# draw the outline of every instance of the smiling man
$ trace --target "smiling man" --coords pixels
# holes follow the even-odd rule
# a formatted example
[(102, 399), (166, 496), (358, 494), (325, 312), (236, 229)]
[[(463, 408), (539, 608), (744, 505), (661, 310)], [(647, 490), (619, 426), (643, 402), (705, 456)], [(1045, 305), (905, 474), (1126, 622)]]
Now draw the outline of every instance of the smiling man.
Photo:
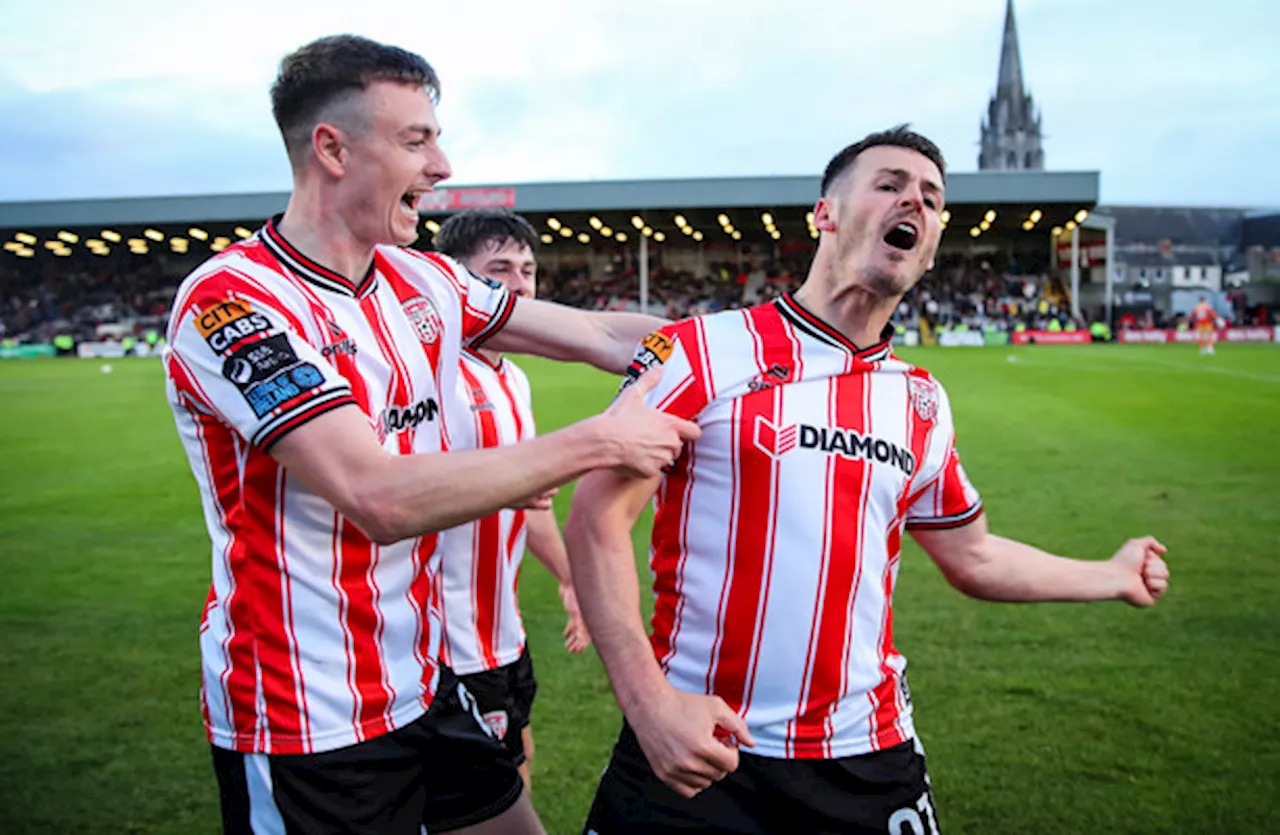
[(463, 345), (582, 361), (619, 374), (626, 368), (635, 342), (660, 320), (625, 314), (591, 314), (516, 296), (445, 257), (404, 249), (418, 237), (417, 201), (451, 173), (434, 113), (439, 81), (430, 65), (416, 54), (361, 38), (338, 35), (313, 42), (283, 59), (272, 92), (273, 110), (292, 165), (294, 188), (286, 211), (249, 238), (206, 261), (184, 280), (175, 299), (165, 357), (168, 396), (200, 495), (212, 547), (212, 583), (201, 624), (202, 700), (227, 833), (322, 832), (417, 834), (430, 797), (436, 831), (539, 833), (542, 829), (511, 757), (483, 724), (469, 693), (438, 660), (440, 645), (437, 532), (512, 506), (545, 506), (545, 493), (598, 466), (654, 475), (698, 429), (644, 405), (640, 394), (615, 402), (607, 412), (545, 436), (501, 448), (448, 453), (445, 399), (453, 398)]
[[(980, 599), (1018, 601), (1119, 599), (1150, 606), (1168, 584), (1162, 546), (1150, 537), (1128, 541), (1109, 561), (1072, 561), (988, 533), (982, 505), (958, 460), (947, 393), (932, 376), (892, 355), (888, 322), (899, 301), (932, 264), (941, 233), (945, 164), (935, 144), (903, 127), (869, 136), (837, 153), (826, 169), (813, 223), (822, 234), (808, 277), (799, 291), (767, 305), (674, 323), (644, 338), (629, 375), (662, 365), (665, 375), (645, 399), (668, 414), (695, 420), (703, 431), (660, 476), (638, 478), (598, 471), (581, 479), (565, 534), (581, 607), (624, 714), (624, 726), (585, 826), (594, 835), (711, 831), (764, 835), (777, 832), (936, 833), (938, 829), (923, 753), (914, 730), (903, 656), (894, 647), (892, 605), (904, 530), (917, 539), (956, 589)], [(630, 528), (657, 492), (650, 556), (655, 598), (651, 636), (642, 626)]]

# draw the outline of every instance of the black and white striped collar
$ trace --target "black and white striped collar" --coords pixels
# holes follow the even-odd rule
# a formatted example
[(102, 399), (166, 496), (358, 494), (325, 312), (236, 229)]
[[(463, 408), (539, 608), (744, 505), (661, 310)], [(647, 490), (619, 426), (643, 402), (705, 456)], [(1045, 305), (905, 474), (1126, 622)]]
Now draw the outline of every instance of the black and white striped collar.
[(367, 271), (358, 284), (338, 273), (312, 260), (302, 253), (281, 235), (278, 225), (283, 215), (277, 215), (268, 220), (260, 232), (261, 239), (278, 260), (299, 277), (320, 288), (353, 297), (363, 298), (373, 291), (376, 285), (375, 267), (372, 259)]
[(882, 330), (879, 341), (866, 348), (859, 348), (842, 333), (814, 314), (798, 302), (790, 292), (776, 299), (774, 303), (781, 315), (789, 321), (799, 330), (812, 337), (830, 345), (853, 354), (857, 359), (867, 362), (879, 362), (889, 358), (891, 351), (891, 342), (894, 332), (892, 327), (888, 325)]

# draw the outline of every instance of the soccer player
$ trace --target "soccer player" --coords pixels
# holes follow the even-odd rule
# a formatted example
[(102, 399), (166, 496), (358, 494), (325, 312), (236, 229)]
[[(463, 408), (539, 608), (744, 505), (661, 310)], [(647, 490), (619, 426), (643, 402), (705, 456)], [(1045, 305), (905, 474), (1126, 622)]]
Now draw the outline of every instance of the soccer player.
[[(1066, 559), (989, 533), (981, 502), (959, 462), (948, 395), (930, 374), (893, 356), (888, 320), (899, 301), (934, 261), (945, 194), (943, 157), (932, 142), (902, 127), (869, 136), (839, 152), (827, 166), (813, 218), (821, 240), (802, 288), (771, 303), (668, 325), (642, 340), (631, 374), (661, 365), (665, 375), (645, 399), (668, 413), (696, 420), (703, 432), (660, 477), (591, 472), (580, 481), (565, 532), (578, 599), (626, 720), (585, 825), (597, 835), (686, 831), (931, 833), (938, 829), (922, 750), (914, 732), (903, 656), (894, 648), (892, 602), (904, 530), (920, 542), (954, 587), (979, 599), (1017, 601), (1120, 599), (1149, 606), (1167, 587), (1164, 547), (1151, 536), (1128, 541), (1108, 562)], [(656, 491), (650, 558), (655, 604), (650, 637), (641, 623), (630, 529)]]
[(1215, 354), (1214, 348), (1217, 336), (1217, 330), (1222, 324), (1221, 319), (1209, 304), (1206, 298), (1202, 296), (1190, 313), (1189, 318), (1196, 331), (1201, 356)]
[(655, 320), (622, 314), (591, 314), (514, 296), (498, 284), (478, 280), (450, 258), (403, 249), (418, 236), (417, 201), (452, 172), (440, 145), (434, 106), (439, 87), (433, 68), (416, 54), (355, 36), (318, 39), (284, 58), (270, 95), (295, 179), (287, 209), (255, 234), (205, 262), (183, 281), (175, 300), (164, 361), (168, 396), (200, 495), (212, 546), (212, 584), (201, 623), (202, 706), (220, 790), (225, 832), (419, 833), (428, 795), (445, 830), (534, 834), (543, 831), (515, 765), (477, 716), (470, 694), (439, 663), (437, 532), (509, 507), (541, 503), (538, 497), (597, 466), (653, 475), (698, 428), (643, 405), (641, 394), (624, 396), (603, 413), (560, 431), (505, 448), (446, 453), (448, 427), (441, 404), (454, 396), (462, 344), (581, 360), (621, 374), (635, 342)]
[[(517, 583), (527, 538), (528, 550), (554, 575), (569, 619), (563, 633), (570, 652), (582, 652), (590, 643), (574, 593), (567, 558), (554, 511), (505, 509), (477, 521), (441, 533), (444, 638), (442, 659), (459, 677), (476, 700), (482, 716), (506, 746), (529, 787), (534, 747), (530, 719), (537, 684), (517, 599)], [(451, 449), (484, 448), (520, 442), (536, 435), (529, 382), (523, 371), (509, 358), (491, 348), (463, 348), (456, 404), (463, 410), (451, 426)], [(518, 298), (536, 297), (538, 235), (525, 219), (504, 209), (472, 209), (450, 216), (435, 237), (436, 248), (478, 275), (495, 280)], [(428, 800), (427, 829), (435, 832)]]

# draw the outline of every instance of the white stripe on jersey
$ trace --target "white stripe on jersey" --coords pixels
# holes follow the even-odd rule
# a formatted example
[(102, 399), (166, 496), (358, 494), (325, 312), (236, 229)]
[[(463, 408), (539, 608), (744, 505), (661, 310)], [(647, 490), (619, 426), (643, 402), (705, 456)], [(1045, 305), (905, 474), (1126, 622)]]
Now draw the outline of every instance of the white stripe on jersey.
[[(439, 547), (442, 559), (444, 646), (442, 658), (456, 673), (464, 675), (505, 666), (518, 660), (524, 649), (526, 637), (515, 591), (525, 548), (526, 535), (524, 511), (503, 510), (488, 517), (440, 533)], [(464, 350), (456, 397), (447, 402), (454, 449), (479, 449), (512, 444), (535, 436), (535, 431), (529, 383), (522, 369), (504, 357), (495, 368), (483, 356)]]
[(203, 658), (202, 701), (209, 738), (221, 748), (269, 754), (313, 753), (343, 747), (400, 727), (426, 712), (435, 689), (440, 630), (432, 597), (437, 561), (434, 535), (380, 547), (277, 464), (265, 450), (293, 429), (329, 409), (353, 404), (363, 411), (384, 449), (396, 455), (438, 452), (442, 447), (441, 392), (455, 389), (461, 342), (501, 327), (515, 301), (505, 291), (477, 281), (448, 259), (379, 247), (369, 273), (357, 284), (312, 263), (281, 238), (271, 222), (262, 232), (207, 261), (182, 283), (171, 320), (165, 361), (168, 397), (198, 487), (212, 546), (212, 584), (199, 636)]
[(647, 397), (648, 403), (697, 421), (703, 433), (670, 469), (659, 488), (650, 561), (656, 592), (652, 639), (655, 654), (672, 684), (688, 692), (714, 693), (743, 715), (758, 743), (753, 753), (786, 758), (837, 758), (896, 745), (914, 734), (904, 680), (905, 660), (893, 646), (891, 603), (904, 527), (953, 524), (976, 518), (982, 507), (955, 454), (951, 416), (944, 390), (927, 374), (893, 357), (886, 342), (861, 351), (787, 297), (776, 303), (669, 325), (636, 356), (640, 367), (655, 363), (654, 346), (670, 345), (661, 381)]

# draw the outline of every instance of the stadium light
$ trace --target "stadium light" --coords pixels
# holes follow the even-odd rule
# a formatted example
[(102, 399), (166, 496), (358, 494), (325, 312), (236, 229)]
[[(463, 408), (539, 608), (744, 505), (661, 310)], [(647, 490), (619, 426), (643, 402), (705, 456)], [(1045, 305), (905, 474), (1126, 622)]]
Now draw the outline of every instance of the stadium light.
[(219, 245), (223, 248), (229, 246), (231, 242), (230, 239), (224, 236), (219, 236), (214, 238), (213, 244)]
[(616, 233), (615, 238), (619, 243), (625, 243), (627, 240), (627, 235), (623, 232), (620, 231)]
[[(951, 214), (950, 210), (944, 209), (940, 216), (941, 221), (943, 225), (948, 224), (951, 218)], [(811, 219), (809, 223), (812, 223)], [(811, 212), (810, 215), (811, 218)]]
[(734, 226), (732, 224), (728, 224), (724, 226), (724, 231), (728, 234), (732, 235), (736, 231)]
[(119, 233), (113, 230), (107, 229), (101, 231), (101, 237), (105, 240), (113, 243), (117, 243), (121, 241), (122, 237)]
[(548, 233), (541, 233), (540, 238), (541, 242), (545, 245), (550, 245), (554, 240), (553, 236)]
[(766, 212), (762, 214), (762, 221), (766, 227), (771, 227), (774, 225), (774, 221), (773, 217), (770, 213)]
[(654, 230), (646, 225), (641, 228), (641, 233), (646, 237), (650, 237), (654, 234)]
[(972, 227), (969, 231), (970, 236), (975, 238), (979, 236), (983, 231), (978, 227)]
[(1089, 212), (1084, 209), (1080, 209), (1076, 214), (1074, 218), (1077, 223), (1083, 223), (1085, 219), (1089, 216)]
[(147, 244), (145, 240), (141, 238), (131, 238), (127, 240), (127, 245), (132, 248), (137, 247), (145, 247)]
[(71, 255), (71, 250), (66, 248), (62, 248), (57, 250), (54, 250), (52, 254), (58, 257), (67, 257)]
[(20, 232), (14, 235), (14, 239), (28, 246), (32, 246), (37, 242), (37, 238), (33, 235), (24, 232)]
[(741, 240), (742, 236), (740, 231), (734, 230), (731, 234), (733, 239), (736, 241)]
[(1059, 226), (1055, 226), (1051, 233), (1053, 237), (1057, 237), (1063, 234), (1063, 228)]
[(719, 224), (723, 227), (727, 227), (731, 225), (729, 217), (725, 214), (722, 213), (717, 216), (717, 220)]
[(1034, 227), (1034, 222), (1028, 219), (1022, 223), (1022, 227), (1024, 231), (1031, 231)]
[(561, 221), (555, 217), (549, 217), (546, 222), (547, 226), (553, 231), (558, 231), (561, 229), (562, 225)]
[(14, 253), (19, 257), (28, 258), (34, 257), (35, 252), (33, 249), (29, 248), (25, 248), (21, 250)]
[(678, 227), (683, 229), (687, 225), (685, 216), (678, 214), (674, 216), (674, 221), (677, 226)]
[(246, 228), (242, 226), (238, 226), (232, 231), (239, 237), (243, 239), (249, 238), (252, 234), (252, 232)]
[(979, 227), (983, 232), (987, 231), (990, 227), (990, 222), (984, 219), (983, 221), (979, 223)]
[(102, 240), (93, 238), (84, 240), (85, 246), (92, 248), (96, 248), (105, 247), (106, 245)]
[(10, 241), (3, 244), (3, 249), (10, 252), (16, 252), (26, 248), (22, 243), (15, 241)]
[(775, 240), (779, 240), (781, 238), (781, 234), (778, 230), (774, 229), (771, 233), (771, 237)]
[(110, 250), (101, 246), (97, 248), (93, 248), (90, 250), (95, 256), (104, 257), (110, 254)]
[(152, 228), (147, 228), (143, 233), (144, 237), (156, 242), (162, 242), (164, 239), (164, 235), (159, 231)]
[(1030, 213), (1029, 220), (1033, 223), (1038, 223), (1042, 219), (1043, 215), (1042, 211), (1039, 209), (1035, 209)]
[(427, 220), (424, 225), (433, 235), (440, 231), (440, 225), (437, 221), (433, 220)]
[(666, 237), (664, 233), (660, 231), (656, 231), (653, 236), (654, 240), (660, 243), (664, 241)]
[(997, 212), (993, 209), (989, 209), (984, 215), (984, 219), (989, 223), (993, 223), (997, 216)]
[(1067, 231), (1071, 231), (1075, 229), (1077, 224), (1074, 220), (1068, 220), (1065, 227)]
[(211, 248), (215, 253), (223, 251), (230, 243), (224, 238), (216, 238), (211, 244)]
[(614, 229), (613, 231), (611, 227), (606, 226), (602, 226), (598, 231), (605, 237), (612, 237)]
[(685, 225), (680, 227), (682, 233), (688, 236), (692, 235), (694, 232), (693, 227)]
[(814, 212), (810, 211), (806, 213), (805, 218), (807, 223), (812, 226), (814, 222)]
[(577, 239), (580, 243), (587, 244), (590, 240), (590, 236), (586, 232), (582, 232), (577, 235)]
[(810, 233), (812, 238), (817, 239), (819, 238), (819, 231), (815, 228), (811, 228)]
[(594, 229), (598, 231), (602, 228), (603, 224), (601, 220), (596, 216), (591, 216), (588, 220), (588, 224)]
[(562, 225), (559, 230), (560, 236), (568, 238), (573, 236), (573, 232), (571, 228), (566, 226)]
[(693, 239), (696, 241), (702, 241), (704, 236), (702, 232), (695, 230), (692, 234)]
[(190, 237), (200, 241), (204, 241), (208, 239), (208, 233), (204, 230), (197, 227), (188, 228), (188, 233)]
[(57, 234), (58, 239), (68, 244), (74, 244), (79, 241), (79, 237), (75, 233), (65, 230), (60, 230)]
[(189, 240), (185, 238), (175, 236), (170, 239), (170, 245), (174, 247), (187, 247), (189, 244)]
[(63, 248), (62, 242), (55, 240), (48, 240), (44, 242), (44, 247), (49, 250), (55, 250)]
[(635, 229), (640, 230), (644, 228), (645, 224), (642, 218), (638, 216), (633, 216), (631, 219), (631, 224)]
[(137, 255), (147, 255), (150, 249), (144, 245), (139, 247), (130, 247), (130, 253)]

